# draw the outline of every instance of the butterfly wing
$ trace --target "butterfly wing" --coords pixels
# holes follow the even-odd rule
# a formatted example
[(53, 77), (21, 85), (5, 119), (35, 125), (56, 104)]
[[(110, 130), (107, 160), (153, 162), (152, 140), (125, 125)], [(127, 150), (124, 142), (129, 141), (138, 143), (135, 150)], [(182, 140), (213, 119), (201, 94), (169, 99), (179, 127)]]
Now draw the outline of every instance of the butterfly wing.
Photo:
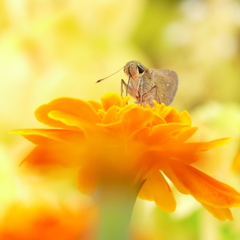
[(149, 70), (151, 74), (151, 80), (152, 84), (157, 86), (157, 99), (156, 99), (158, 103), (163, 103), (166, 105), (170, 105), (173, 100), (177, 90), (178, 86), (178, 78), (177, 74), (173, 71), (171, 70), (153, 69), (149, 69)]

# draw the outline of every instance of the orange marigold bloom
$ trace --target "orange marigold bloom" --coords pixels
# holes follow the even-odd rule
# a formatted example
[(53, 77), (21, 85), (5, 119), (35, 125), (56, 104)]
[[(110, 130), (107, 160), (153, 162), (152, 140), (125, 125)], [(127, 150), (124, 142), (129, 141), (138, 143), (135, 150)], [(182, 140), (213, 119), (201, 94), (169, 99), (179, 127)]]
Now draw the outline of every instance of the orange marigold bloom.
[(90, 240), (94, 239), (97, 215), (94, 208), (78, 209), (73, 210), (66, 206), (62, 207), (51, 206), (47, 204), (37, 204), (29, 205), (19, 202), (12, 205), (6, 211), (0, 223), (0, 240), (51, 240), (55, 239), (62, 240), (73, 240), (77, 239), (82, 240)]
[(155, 103), (153, 108), (140, 106), (133, 104), (127, 105), (128, 97), (123, 99), (118, 94), (110, 93), (104, 95), (101, 99), (101, 103), (71, 98), (59, 98), (39, 107), (35, 113), (37, 120), (55, 129), (30, 129), (13, 131), (22, 135), (36, 145), (32, 152), (23, 160), (33, 164), (60, 164), (67, 167), (79, 167), (78, 185), (81, 192), (88, 194), (94, 193), (99, 181), (114, 179), (126, 182), (141, 189), (138, 196), (144, 199), (154, 201), (163, 211), (170, 212), (175, 210), (176, 204), (174, 196), (168, 183), (166, 177), (170, 179), (177, 189), (184, 194), (190, 194), (210, 212), (220, 220), (233, 219), (230, 208), (240, 206), (240, 194), (231, 187), (214, 179), (193, 167), (192, 164), (199, 160), (199, 153), (228, 143), (232, 139), (224, 138), (206, 142), (186, 142), (197, 131), (197, 127), (191, 127), (191, 118), (187, 111), (179, 112), (173, 107)]

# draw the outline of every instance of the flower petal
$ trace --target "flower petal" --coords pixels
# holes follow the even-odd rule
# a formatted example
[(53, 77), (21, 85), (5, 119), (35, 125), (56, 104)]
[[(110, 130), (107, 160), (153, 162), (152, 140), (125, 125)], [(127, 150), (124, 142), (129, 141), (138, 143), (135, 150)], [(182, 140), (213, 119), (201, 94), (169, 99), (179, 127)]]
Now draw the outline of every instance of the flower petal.
[(183, 142), (184, 142), (192, 136), (198, 129), (198, 127), (191, 127), (187, 129), (183, 129), (177, 136), (178, 140), (182, 141)]
[(184, 124), (191, 125), (192, 123), (191, 117), (187, 111), (184, 111), (179, 114), (180, 118), (180, 122)]
[(21, 164), (25, 162), (27, 162), (31, 164), (32, 165), (49, 165), (54, 164), (61, 165), (65, 167), (79, 167), (81, 163), (85, 160), (86, 156), (84, 145), (80, 142), (77, 144), (62, 143), (51, 145), (37, 145), (28, 155), (22, 162)]
[(97, 112), (101, 109), (102, 110), (103, 109), (102, 105), (98, 102), (91, 100), (86, 101), (91, 105), (96, 112)]
[(114, 106), (113, 106), (109, 108), (102, 120), (102, 123), (105, 124), (111, 124), (117, 122), (119, 122), (119, 118), (117, 112), (118, 114), (119, 108), (120, 107)]
[(230, 142), (232, 138), (227, 138), (217, 139), (212, 141), (206, 142), (187, 142), (185, 143), (176, 138), (170, 137), (171, 138), (166, 138), (161, 142), (159, 139), (159, 145), (160, 146), (156, 145), (151, 146), (151, 150), (156, 152), (156, 160), (158, 155), (160, 159), (162, 155), (170, 157), (173, 159), (178, 159), (178, 160), (183, 162), (184, 163), (191, 164), (199, 160), (198, 156), (199, 152), (204, 151), (220, 146), (224, 145)]
[(66, 130), (58, 129), (23, 129), (19, 130), (15, 130), (10, 133), (16, 133), (22, 135), (22, 136), (30, 141), (35, 144), (44, 145), (55, 144), (61, 142), (75, 141), (78, 139), (83, 139), (84, 137), (83, 133), (79, 131)]
[(95, 129), (96, 126), (89, 122), (85, 119), (83, 120), (75, 116), (58, 111), (52, 111), (48, 113), (48, 116), (52, 119), (56, 120), (63, 123), (67, 126), (72, 127), (76, 127), (77, 130), (85, 131), (89, 129)]
[[(135, 133), (137, 131), (139, 131), (147, 126), (149, 122), (153, 119), (153, 114), (151, 110), (138, 107), (134, 105), (130, 105), (123, 109), (125, 110), (119, 111), (117, 114), (119, 116), (114, 119), (118, 118), (120, 119), (116, 122), (105, 124), (98, 124), (96, 125), (101, 126), (110, 133), (111, 132), (115, 134), (119, 134), (127, 136), (131, 139), (131, 135)], [(116, 112), (115, 108), (111, 108), (109, 109), (110, 113), (108, 114), (116, 114)], [(112, 117), (114, 116), (107, 116), (108, 118)]]
[(206, 209), (218, 219), (221, 221), (224, 221), (228, 219), (228, 220), (232, 221), (234, 220), (231, 212), (229, 208), (215, 208), (206, 204), (203, 204), (202, 202), (202, 206)]
[(171, 106), (165, 106), (165, 104), (163, 103), (159, 104), (156, 102), (154, 102), (154, 106), (153, 110), (156, 114), (160, 116), (165, 120), (165, 117), (171, 112), (172, 108)]
[(167, 122), (163, 119), (165, 118), (163, 118), (159, 115), (154, 112), (153, 111), (154, 117), (153, 121), (152, 119), (152, 124), (153, 126), (161, 124), (165, 124)]
[(146, 128), (143, 128), (138, 131), (134, 132), (131, 136), (130, 140), (137, 142), (145, 142), (149, 136), (150, 134), (151, 129), (148, 127), (144, 127)]
[(158, 145), (166, 142), (166, 137), (170, 136), (174, 133), (178, 132), (186, 128), (187, 126), (180, 123), (168, 123), (166, 124), (160, 124), (156, 126), (153, 127), (150, 136), (146, 139), (146, 143), (150, 145)]
[(165, 117), (165, 121), (169, 123), (172, 122), (180, 123), (181, 121), (181, 117), (179, 113), (176, 108), (171, 107), (171, 109), (168, 109), (171, 111), (166, 111), (164, 115), (166, 115)]
[(130, 134), (147, 126), (148, 123), (152, 121), (154, 116), (153, 115), (152, 111), (150, 109), (139, 107), (133, 106), (135, 107), (131, 107), (127, 108), (119, 113), (120, 115), (121, 123), (123, 127), (123, 131)]
[(169, 162), (170, 166), (178, 180), (189, 190), (190, 194), (194, 196), (199, 202), (215, 207), (223, 208), (234, 207), (240, 207), (240, 193), (231, 187), (219, 181), (218, 181), (193, 167), (182, 163), (177, 161), (172, 161), (171, 163)]
[(72, 128), (67, 125), (63, 124), (63, 123), (49, 117), (49, 113), (55, 111), (62, 112), (66, 114), (66, 115), (70, 115), (74, 117), (79, 119), (82, 122), (87, 122), (90, 124), (94, 124), (101, 121), (101, 120), (94, 108), (91, 105), (91, 104), (85, 101), (79, 99), (69, 98), (59, 98), (54, 100), (47, 104), (41, 106), (35, 111), (35, 115), (37, 119), (45, 124), (50, 126), (63, 128), (72, 129)]
[(156, 170), (152, 172), (143, 185), (139, 193), (139, 197), (146, 200), (155, 201), (156, 203), (163, 211), (168, 212), (172, 212), (175, 210), (176, 206), (176, 202), (170, 187), (169, 186), (167, 182), (163, 176), (160, 171)]
[(190, 192), (188, 188), (182, 183), (176, 175), (172, 168), (171, 168), (168, 166), (162, 169), (162, 170), (164, 174), (168, 177), (176, 188), (177, 190), (183, 194), (190, 194)]
[(222, 138), (214, 140), (208, 142), (194, 143), (191, 144), (198, 144), (202, 146), (198, 149), (201, 151), (205, 151), (218, 147), (225, 145), (229, 143), (234, 139), (232, 138)]
[(105, 94), (105, 95), (101, 97), (101, 101), (104, 109), (106, 111), (113, 106), (124, 107), (129, 99), (130, 99), (130, 97), (126, 97), (123, 99), (119, 94), (113, 93), (109, 93)]

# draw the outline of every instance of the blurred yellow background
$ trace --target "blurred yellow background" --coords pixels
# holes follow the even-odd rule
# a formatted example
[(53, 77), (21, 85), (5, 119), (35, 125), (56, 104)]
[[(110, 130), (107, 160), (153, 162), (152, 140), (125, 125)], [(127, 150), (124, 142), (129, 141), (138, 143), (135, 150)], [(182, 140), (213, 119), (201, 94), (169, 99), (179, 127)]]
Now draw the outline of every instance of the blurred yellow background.
[[(240, 190), (240, 159), (234, 163), (235, 173), (231, 169), (234, 158), (238, 151), (238, 142), (240, 138), (240, 2), (236, 0), (96, 0), (89, 1), (76, 0), (0, 0), (0, 123), (1, 139), (0, 152), (0, 173), (1, 205), (0, 210), (3, 214), (9, 204), (17, 199), (31, 202), (31, 196), (57, 201), (63, 198), (71, 202), (81, 197), (75, 191), (75, 179), (67, 183), (56, 180), (51, 173), (49, 178), (33, 177), (34, 173), (29, 173), (26, 169), (17, 167), (21, 160), (32, 145), (18, 136), (7, 134), (11, 129), (42, 127), (34, 118), (34, 110), (39, 106), (55, 98), (65, 96), (97, 100), (106, 92), (120, 92), (120, 79), (127, 79), (122, 71), (101, 83), (95, 84), (98, 79), (108, 76), (122, 67), (130, 60), (137, 60), (149, 68), (170, 69), (176, 71), (179, 77), (179, 87), (173, 105), (180, 110), (186, 109), (191, 113), (194, 123), (200, 127), (198, 139), (211, 140), (216, 137), (232, 137), (236, 138), (230, 145), (217, 150), (208, 155), (202, 167), (219, 179)], [(239, 239), (240, 211), (234, 212), (235, 222), (220, 223), (206, 212), (190, 197), (178, 196), (180, 202), (176, 214), (165, 214), (150, 204), (141, 202), (137, 204), (135, 218), (136, 226), (144, 225), (158, 232), (160, 239), (171, 240), (191, 239), (200, 240)], [(71, 199), (66, 199), (66, 191), (61, 186), (70, 186)], [(63, 175), (72, 173), (63, 171)], [(51, 177), (52, 185), (48, 185)], [(147, 221), (146, 215), (152, 219)]]

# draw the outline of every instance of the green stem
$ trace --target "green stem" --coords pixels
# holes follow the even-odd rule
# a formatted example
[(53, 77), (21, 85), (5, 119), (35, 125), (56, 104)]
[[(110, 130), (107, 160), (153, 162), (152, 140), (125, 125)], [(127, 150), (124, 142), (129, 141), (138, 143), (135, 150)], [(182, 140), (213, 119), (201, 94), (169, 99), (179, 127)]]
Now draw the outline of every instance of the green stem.
[(134, 205), (136, 199), (138, 194), (139, 188), (134, 188), (130, 187), (126, 184), (115, 184), (107, 182), (99, 186), (96, 193), (95, 199), (98, 205), (100, 214), (100, 219), (98, 240), (129, 240), (129, 226), (131, 218)]

